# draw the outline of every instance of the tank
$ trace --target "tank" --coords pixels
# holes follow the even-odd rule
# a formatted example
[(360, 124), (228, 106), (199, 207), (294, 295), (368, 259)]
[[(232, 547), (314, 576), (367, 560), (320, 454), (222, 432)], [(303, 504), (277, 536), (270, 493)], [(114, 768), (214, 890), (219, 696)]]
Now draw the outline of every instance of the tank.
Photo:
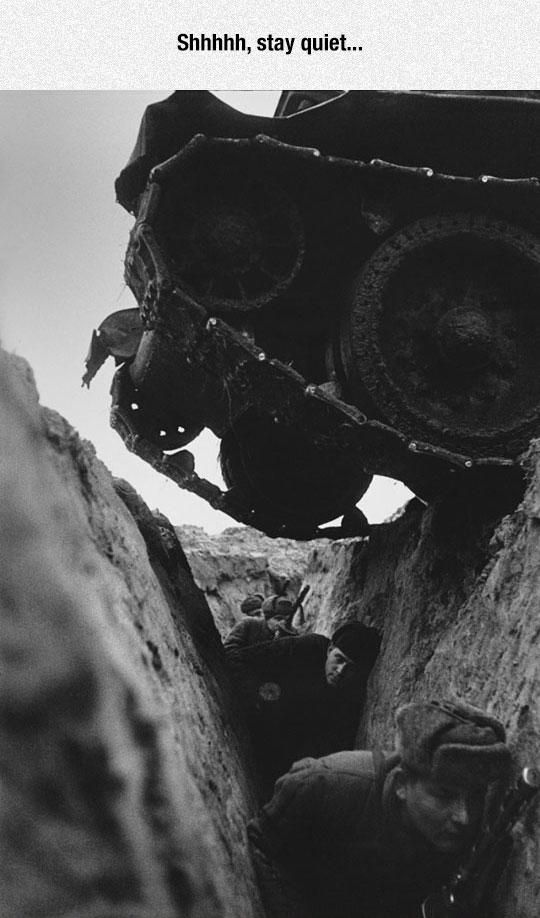
[[(540, 431), (540, 238), (540, 101), (533, 98), (440, 92), (283, 92), (274, 118), (244, 115), (204, 91), (181, 91), (146, 109), (132, 156), (116, 183), (117, 200), (135, 217), (125, 259), (125, 277), (139, 307), (110, 315), (94, 334), (84, 379), (87, 384), (108, 354), (116, 358), (111, 422), (128, 447), (169, 477), (237, 520), (270, 534), (305, 539), (328, 533), (321, 525), (342, 516), (341, 535), (360, 533), (363, 521), (355, 507), (375, 473), (401, 480), (426, 502), (448, 491), (472, 495), (487, 482), (496, 492), (517, 481), (517, 458)], [(226, 491), (198, 476), (188, 444), (206, 427), (221, 440), (220, 457)]]

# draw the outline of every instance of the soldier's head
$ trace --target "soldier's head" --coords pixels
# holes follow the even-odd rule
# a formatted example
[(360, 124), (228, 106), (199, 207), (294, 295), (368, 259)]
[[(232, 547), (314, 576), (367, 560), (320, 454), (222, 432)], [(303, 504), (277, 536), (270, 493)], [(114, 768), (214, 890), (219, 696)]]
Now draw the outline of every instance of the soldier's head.
[(242, 614), (250, 616), (257, 616), (261, 614), (262, 606), (264, 597), (258, 593), (254, 593), (252, 594), (248, 594), (241, 603), (240, 608)]
[(268, 624), (273, 631), (279, 628), (286, 628), (290, 621), (293, 605), (292, 601), (280, 595), (273, 595), (264, 600), (262, 607), (262, 612)]
[(334, 688), (342, 685), (355, 677), (362, 676), (366, 678), (372, 668), (380, 648), (380, 636), (377, 630), (357, 622), (351, 622), (343, 625), (333, 634), (328, 649), (325, 664), (325, 675), (328, 685)]
[(474, 707), (455, 701), (410, 703), (400, 708), (397, 713), (397, 749), (402, 761), (396, 772), (394, 786), (403, 822), (422, 836), (438, 851), (456, 854), (470, 846), (479, 829), (489, 788), (508, 777), (511, 761), (503, 726), (497, 719)]

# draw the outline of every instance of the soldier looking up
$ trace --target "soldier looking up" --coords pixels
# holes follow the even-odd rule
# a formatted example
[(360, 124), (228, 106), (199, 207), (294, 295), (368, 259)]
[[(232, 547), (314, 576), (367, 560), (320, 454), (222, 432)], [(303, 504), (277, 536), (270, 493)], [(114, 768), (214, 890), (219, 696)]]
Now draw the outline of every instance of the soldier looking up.
[(255, 863), (268, 918), (373, 918), (420, 918), (422, 901), (445, 881), (471, 847), (481, 828), (483, 815), (495, 789), (507, 780), (511, 760), (502, 725), (494, 718), (461, 702), (419, 702), (406, 705), (397, 711), (398, 742), (396, 752), (388, 756), (366, 751), (342, 752), (322, 758), (301, 760), (277, 782), (273, 798), (248, 827)]
[(381, 638), (375, 629), (354, 622), (342, 625), (330, 639), (318, 634), (303, 635), (248, 647), (242, 650), (226, 649), (230, 671), (244, 709), (262, 783), (262, 797), (268, 797), (277, 778), (289, 769), (294, 761), (307, 755), (317, 756), (352, 747), (359, 722), (367, 679), (378, 653)]

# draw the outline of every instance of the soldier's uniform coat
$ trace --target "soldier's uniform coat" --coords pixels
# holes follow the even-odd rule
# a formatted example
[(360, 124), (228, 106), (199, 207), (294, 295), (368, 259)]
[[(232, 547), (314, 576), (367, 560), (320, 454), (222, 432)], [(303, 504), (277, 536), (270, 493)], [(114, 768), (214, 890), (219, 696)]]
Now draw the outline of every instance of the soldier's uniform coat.
[(325, 662), (330, 641), (322, 635), (311, 634), (297, 637), (285, 637), (273, 642), (250, 647), (237, 652), (227, 652), (231, 672), (246, 713), (248, 725), (266, 797), (270, 795), (275, 781), (289, 769), (295, 760), (308, 756), (320, 756), (352, 747), (363, 703), (366, 677), (355, 677), (336, 688), (328, 686), (325, 675)]
[(420, 918), (421, 903), (428, 894), (437, 889), (457, 865), (455, 857), (439, 853), (418, 834), (404, 828), (398, 813), (399, 803), (393, 789), (398, 756), (380, 757), (364, 751), (336, 753), (321, 759), (306, 759), (296, 763), (290, 771), (277, 782), (274, 796), (248, 830), (252, 844), (255, 864), (269, 918)]
[(257, 644), (272, 641), (274, 638), (274, 633), (268, 625), (265, 619), (249, 617), (240, 621), (232, 628), (224, 642), (224, 647), (226, 651), (237, 650)]

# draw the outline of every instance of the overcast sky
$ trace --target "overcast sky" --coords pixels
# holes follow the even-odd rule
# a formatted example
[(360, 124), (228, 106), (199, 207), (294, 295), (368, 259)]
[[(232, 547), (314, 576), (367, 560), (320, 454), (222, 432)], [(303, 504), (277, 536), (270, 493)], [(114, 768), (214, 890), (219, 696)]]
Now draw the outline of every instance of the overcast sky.
[[(200, 499), (182, 490), (127, 451), (118, 435), (109, 428), (108, 417), (113, 364), (110, 359), (94, 380), (90, 390), (81, 388), (81, 377), (92, 331), (112, 311), (137, 305), (123, 280), (123, 257), (133, 219), (115, 201), (113, 182), (130, 155), (145, 106), (169, 94), (168, 90), (152, 92), (0, 91), (1, 156), (0, 163), (0, 258), (1, 332), (3, 345), (28, 359), (34, 371), (42, 403), (61, 412), (83, 436), (93, 442), (99, 456), (114, 475), (129, 479), (150, 506), (163, 512), (175, 523), (194, 523), (214, 532), (235, 523)], [(374, 523), (385, 518), (404, 502), (409, 492), (399, 484), (381, 478), (359, 504)], [(189, 449), (195, 453), (197, 473), (220, 484), (216, 439), (207, 431)], [(219, 92), (226, 101), (242, 109), (271, 115), (280, 92)]]

